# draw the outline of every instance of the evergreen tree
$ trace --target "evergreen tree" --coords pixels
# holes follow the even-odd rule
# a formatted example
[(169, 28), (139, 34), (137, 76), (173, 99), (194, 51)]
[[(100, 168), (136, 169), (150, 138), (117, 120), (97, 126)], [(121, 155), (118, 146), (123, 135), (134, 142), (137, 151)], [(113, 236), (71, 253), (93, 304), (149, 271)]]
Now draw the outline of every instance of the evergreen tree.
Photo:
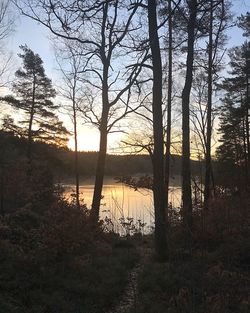
[(231, 77), (225, 79), (221, 85), (222, 88), (225, 92), (225, 96), (222, 100), (220, 123), (220, 127), (219, 131), (221, 134), (220, 145), (217, 150), (217, 154), (220, 161), (231, 167), (230, 173), (233, 169), (237, 169), (238, 173), (238, 178), (244, 174), (246, 185), (249, 180), (249, 118), (247, 97), (246, 88), (246, 78), (247, 64), (246, 60), (247, 44), (244, 44), (240, 47), (236, 47), (231, 50), (230, 53)]
[(221, 134), (221, 138), (220, 140), (221, 144), (217, 150), (217, 154), (220, 161), (227, 162), (231, 165), (236, 164), (240, 164), (244, 160), (243, 153), (244, 138), (243, 127), (243, 111), (233, 100), (229, 95), (223, 99), (224, 102), (222, 107), (220, 119), (221, 123), (219, 130)]
[(238, 26), (243, 29), (243, 32), (244, 30), (243, 36), (249, 37), (250, 35), (250, 12), (247, 12), (246, 15), (241, 15), (238, 20), (239, 22)]
[(31, 160), (31, 146), (33, 140), (39, 140), (60, 145), (66, 144), (68, 132), (56, 115), (54, 110), (58, 109), (58, 106), (54, 104), (52, 100), (56, 95), (55, 89), (53, 88), (51, 80), (46, 76), (42, 59), (29, 48), (25, 45), (20, 47), (23, 52), (19, 56), (23, 62), (23, 66), (15, 72), (16, 79), (13, 85), (13, 91), (14, 95), (4, 97), (4, 100), (10, 104), (15, 108), (20, 110), (24, 113), (24, 117), (19, 123), (23, 126), (25, 136), (28, 140), (27, 157)]

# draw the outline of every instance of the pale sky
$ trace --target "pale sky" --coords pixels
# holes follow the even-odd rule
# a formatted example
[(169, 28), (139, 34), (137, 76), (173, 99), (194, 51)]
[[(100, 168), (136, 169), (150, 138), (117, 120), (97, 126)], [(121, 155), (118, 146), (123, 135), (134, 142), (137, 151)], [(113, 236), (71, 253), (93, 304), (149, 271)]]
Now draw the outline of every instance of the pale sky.
[[(49, 38), (50, 32), (44, 27), (35, 22), (27, 17), (19, 16), (16, 24), (16, 30), (8, 41), (8, 49), (16, 56), (20, 51), (19, 46), (26, 44), (36, 53), (38, 53), (44, 62), (44, 65), (47, 76), (52, 79), (54, 83), (58, 84), (59, 79), (59, 75), (56, 69), (56, 62), (55, 62), (53, 49)], [(98, 130), (92, 128), (80, 126), (79, 129), (79, 150), (98, 150), (99, 142), (99, 134)], [(235, 16), (245, 13), (250, 10), (250, 0), (233, 0), (233, 9)], [(242, 31), (235, 27), (229, 31), (230, 41), (229, 39), (228, 47), (239, 45), (245, 40), (242, 36)], [(109, 136), (109, 146), (113, 147), (118, 145), (118, 142), (123, 135), (117, 133)], [(65, 120), (66, 125), (70, 126), (69, 119), (64, 115), (60, 116)], [(69, 146), (73, 149), (73, 139), (70, 139)], [(16, 67), (19, 63), (19, 58), (15, 57)], [(112, 152), (110, 148), (108, 152)]]
[[(60, 75), (58, 71), (58, 67), (55, 60), (53, 47), (50, 39), (49, 38), (51, 34), (47, 29), (31, 19), (24, 16), (19, 16), (16, 24), (16, 30), (8, 41), (8, 47), (14, 56), (14, 65), (15, 71), (21, 62), (17, 55), (20, 51), (19, 46), (27, 44), (27, 46), (40, 55), (44, 63), (45, 72), (55, 85), (59, 85), (60, 79)], [(85, 126), (79, 121), (78, 140), (79, 150), (94, 151), (99, 151), (99, 131), (95, 127)], [(122, 133), (116, 133), (112, 134), (109, 134), (108, 143), (108, 151), (111, 153), (115, 153), (113, 148), (118, 145), (123, 135)], [(72, 123), (70, 123), (70, 119), (65, 114), (61, 114), (60, 118), (64, 121), (66, 126), (69, 130), (73, 129)], [(69, 147), (73, 149), (74, 145), (73, 136), (69, 141)]]

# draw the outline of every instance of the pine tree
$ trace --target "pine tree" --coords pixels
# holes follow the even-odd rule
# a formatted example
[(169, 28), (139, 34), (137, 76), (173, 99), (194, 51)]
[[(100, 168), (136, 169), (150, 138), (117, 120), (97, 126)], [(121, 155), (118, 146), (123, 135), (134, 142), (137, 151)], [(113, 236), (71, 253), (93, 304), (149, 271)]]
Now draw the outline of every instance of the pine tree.
[(31, 151), (32, 141), (35, 140), (45, 141), (48, 143), (54, 143), (60, 145), (66, 144), (68, 132), (56, 115), (54, 110), (58, 109), (58, 106), (54, 104), (52, 100), (56, 95), (55, 89), (53, 88), (51, 80), (46, 76), (42, 59), (29, 48), (25, 45), (20, 47), (23, 52), (19, 56), (22, 60), (24, 66), (15, 72), (16, 79), (13, 85), (13, 91), (14, 95), (4, 97), (4, 100), (24, 113), (23, 119), (19, 122), (25, 130), (24, 133), (28, 140), (27, 153), (28, 160), (31, 160)]
[(243, 32), (244, 30), (243, 36), (249, 37), (250, 35), (250, 12), (247, 12), (246, 15), (241, 15), (238, 20), (239, 22), (238, 26), (243, 29)]
[(235, 47), (230, 52), (231, 77), (225, 79), (221, 85), (225, 92), (225, 96), (222, 100), (220, 123), (221, 145), (217, 148), (217, 154), (220, 161), (230, 166), (232, 171), (235, 168), (242, 177), (244, 172), (246, 186), (249, 180), (249, 132), (248, 107), (246, 91), (246, 75), (247, 67), (246, 60), (247, 46), (245, 43), (240, 47)]

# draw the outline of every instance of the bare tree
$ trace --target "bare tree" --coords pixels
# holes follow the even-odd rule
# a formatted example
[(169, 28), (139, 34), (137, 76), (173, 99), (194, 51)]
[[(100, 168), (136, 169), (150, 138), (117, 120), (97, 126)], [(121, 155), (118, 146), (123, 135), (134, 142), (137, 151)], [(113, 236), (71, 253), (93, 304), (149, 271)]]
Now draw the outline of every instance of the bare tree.
[[(207, 48), (208, 52), (208, 56), (207, 77), (208, 75), (207, 84), (208, 91), (207, 94), (207, 115), (206, 132), (206, 136), (205, 171), (205, 178), (204, 199), (205, 205), (210, 197), (211, 193), (211, 189), (210, 185), (212, 172), (211, 157), (211, 149), (212, 127), (212, 109), (213, 103), (212, 99), (214, 80), (220, 66), (221, 60), (224, 53), (224, 47), (222, 54), (220, 51), (221, 43), (224, 46), (225, 41), (224, 32), (227, 26), (228, 15), (226, 15), (225, 8), (224, 0), (214, 1), (216, 0), (210, 0), (209, 17), (209, 40)], [(217, 24), (215, 27), (215, 21)]]
[(11, 54), (6, 52), (6, 46), (4, 43), (8, 36), (13, 32), (14, 28), (14, 24), (15, 18), (13, 12), (12, 12), (10, 7), (11, 1), (9, 0), (2, 0), (0, 3), (0, 87), (4, 87), (6, 83), (5, 75), (8, 71), (10, 66), (11, 60)]
[(218, 73), (223, 67), (223, 57), (225, 53), (225, 45), (226, 39), (225, 32), (226, 28), (230, 27), (230, 14), (228, 2), (224, 4), (224, 0), (212, 1), (205, 3), (203, 9), (205, 17), (203, 24), (202, 40), (200, 44), (197, 45), (195, 60), (195, 71), (194, 86), (192, 96), (191, 118), (193, 123), (194, 128), (193, 130), (196, 136), (197, 149), (199, 145), (200, 152), (205, 161), (205, 174), (204, 201), (206, 203), (210, 196), (212, 188), (214, 184), (211, 157), (211, 150), (213, 142), (213, 126), (215, 106), (215, 102), (213, 99), (213, 95), (215, 88), (215, 83), (219, 78)]
[[(167, 123), (166, 146), (166, 150), (165, 169), (165, 173), (166, 195), (166, 210), (168, 207), (169, 190), (170, 168), (170, 159), (171, 137), (171, 131), (172, 109), (172, 96), (173, 76), (173, 72), (172, 74), (173, 68), (173, 21), (172, 14), (173, 16), (172, 4), (172, 0), (168, 0), (168, 15), (169, 13), (168, 20), (168, 82), (167, 111)], [(168, 209), (167, 211), (166, 213), (166, 217), (168, 217)]]
[(160, 48), (158, 33), (156, 6), (156, 0), (148, 0), (148, 15), (149, 37), (152, 58), (153, 72), (153, 88), (152, 101), (153, 123), (153, 136), (154, 140), (153, 163), (153, 191), (155, 215), (155, 245), (158, 256), (162, 259), (166, 259), (168, 253), (167, 249), (166, 216), (165, 212), (166, 204), (166, 194), (164, 178), (164, 145), (163, 128), (162, 105), (162, 68)]
[(74, 142), (74, 160), (75, 178), (76, 204), (79, 209), (80, 205), (79, 176), (78, 151), (78, 115), (79, 111), (78, 108), (82, 106), (83, 94), (83, 86), (81, 81), (82, 77), (82, 60), (81, 55), (77, 54), (72, 45), (68, 42), (63, 41), (55, 46), (56, 59), (60, 69), (62, 75), (63, 81), (63, 85), (59, 89), (60, 93), (66, 101), (67, 103), (64, 107), (71, 117), (73, 126)]
[[(94, 221), (97, 222), (99, 217), (100, 204), (102, 196), (102, 190), (106, 158), (108, 133), (114, 130), (115, 124), (119, 123), (125, 115), (134, 110), (129, 105), (130, 91), (140, 72), (142, 60), (147, 57), (147, 52), (142, 48), (140, 53), (132, 54), (132, 57), (136, 59), (133, 66), (129, 66), (128, 54), (131, 50), (129, 42), (130, 39), (133, 43), (132, 34), (142, 27), (134, 18), (141, 0), (136, 0), (132, 7), (129, 0), (122, 2), (117, 0), (111, 1), (106, 0), (100, 1), (95, 0), (87, 1), (78, 1), (30, 0), (22, 1), (16, 0), (15, 3), (20, 8), (22, 13), (27, 16), (47, 27), (53, 34), (71, 41), (75, 41), (81, 46), (82, 56), (85, 57), (85, 70), (86, 78), (85, 82), (88, 83), (92, 90), (90, 97), (91, 101), (88, 117), (99, 129), (100, 133), (100, 138), (99, 153), (97, 162), (95, 184), (91, 214)], [(96, 110), (98, 107), (98, 102), (101, 103), (100, 109)], [(119, 62), (114, 61), (119, 56)]]
[(188, 35), (186, 67), (186, 75), (184, 88), (182, 94), (182, 172), (183, 214), (183, 222), (186, 229), (190, 232), (192, 228), (192, 203), (191, 180), (190, 157), (190, 106), (190, 96), (192, 84), (193, 76), (194, 50), (195, 36), (197, 20), (197, 0), (189, 0), (188, 5), (189, 15), (187, 29), (188, 27)]
[(8, 37), (13, 30), (14, 28), (14, 20), (13, 15), (10, 10), (10, 5), (11, 1), (9, 0), (2, 0), (0, 4), (0, 41), (2, 41)]

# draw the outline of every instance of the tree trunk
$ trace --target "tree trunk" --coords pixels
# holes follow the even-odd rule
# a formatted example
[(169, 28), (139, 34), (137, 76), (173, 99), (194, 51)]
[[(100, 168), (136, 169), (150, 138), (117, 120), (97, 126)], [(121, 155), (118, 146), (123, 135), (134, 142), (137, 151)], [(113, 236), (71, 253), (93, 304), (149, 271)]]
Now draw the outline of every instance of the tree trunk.
[(166, 197), (164, 177), (164, 141), (163, 132), (162, 109), (162, 67), (160, 49), (157, 27), (156, 0), (148, 0), (148, 11), (149, 33), (149, 38), (152, 56), (153, 72), (153, 100), (152, 104), (153, 118), (153, 133), (154, 141), (153, 164), (153, 192), (155, 216), (155, 246), (157, 255), (161, 261), (167, 259), (167, 248), (166, 225), (165, 209), (166, 207)]
[(168, 21), (168, 30), (169, 34), (168, 38), (169, 42), (168, 47), (169, 52), (168, 57), (168, 88), (167, 109), (167, 128), (166, 149), (165, 170), (165, 177), (166, 199), (166, 222), (168, 222), (169, 189), (170, 169), (170, 159), (171, 137), (171, 121), (172, 99), (172, 13), (171, 0), (168, 0), (168, 10), (169, 14)]
[[(249, 172), (250, 170), (250, 140), (249, 121), (249, 110), (250, 106), (249, 93), (249, 74), (250, 68), (247, 67), (250, 65), (250, 61), (248, 58), (250, 54), (250, 45), (249, 43), (245, 46), (247, 46), (246, 61), (247, 68), (246, 69), (246, 103), (245, 108), (246, 113), (245, 114), (246, 138), (247, 146), (248, 165), (248, 170)], [(249, 188), (250, 186), (250, 176), (248, 171), (248, 186)]]
[(77, 128), (77, 120), (76, 111), (75, 92), (75, 86), (74, 84), (73, 97), (73, 114), (74, 132), (74, 148), (75, 170), (75, 174), (76, 200), (76, 204), (78, 208), (80, 208), (80, 204), (79, 195), (80, 194), (79, 189), (79, 178), (78, 159), (78, 147)]
[(4, 179), (5, 175), (4, 170), (4, 165), (2, 164), (0, 164), (0, 215), (4, 216)]
[(183, 211), (183, 220), (184, 226), (189, 234), (192, 229), (192, 202), (191, 181), (190, 158), (190, 127), (189, 123), (190, 111), (190, 96), (193, 77), (194, 46), (195, 36), (196, 17), (197, 11), (197, 0), (189, 0), (189, 9), (190, 15), (188, 23), (188, 49), (186, 65), (186, 75), (184, 88), (182, 94), (182, 189)]
[(242, 123), (243, 121), (243, 148), (244, 154), (245, 170), (245, 185), (247, 191), (248, 181), (248, 158), (247, 151), (246, 134), (246, 127), (245, 118), (244, 116)]
[[(250, 186), (250, 177), (249, 173), (250, 167), (250, 140), (249, 135), (250, 137), (249, 128), (249, 113), (248, 104), (246, 104), (246, 113), (245, 117), (246, 139), (247, 156), (248, 163), (247, 161), (247, 167), (248, 171), (247, 174), (248, 186)], [(248, 97), (247, 100), (248, 102)]]
[(213, 90), (212, 87), (213, 75), (212, 71), (213, 59), (213, 0), (210, 0), (210, 25), (209, 32), (208, 55), (208, 90), (207, 113), (207, 128), (206, 145), (205, 168), (205, 176), (204, 199), (204, 205), (206, 206), (211, 194), (210, 182), (211, 180), (211, 142), (212, 124), (211, 119), (212, 121), (212, 94)]
[[(107, 143), (108, 129), (107, 131), (108, 123), (108, 118), (110, 106), (109, 107), (108, 88), (108, 72), (109, 64), (106, 59), (104, 51), (103, 52), (103, 71), (102, 94), (102, 113), (100, 127), (100, 142), (98, 156), (96, 169), (95, 184), (93, 197), (92, 202), (91, 214), (92, 220), (95, 225), (98, 223), (99, 217), (102, 194), (103, 183), (105, 171), (105, 165), (107, 150)], [(105, 47), (105, 43), (103, 43), (103, 47)]]
[(35, 102), (36, 84), (36, 78), (34, 75), (33, 80), (33, 85), (32, 96), (32, 100), (30, 114), (29, 124), (28, 133), (28, 139), (27, 156), (29, 164), (31, 163), (32, 154), (32, 150), (31, 145), (32, 147), (32, 128), (34, 115), (35, 107)]
[(106, 56), (106, 39), (105, 35), (106, 23), (108, 16), (108, 7), (109, 3), (107, 1), (104, 5), (102, 23), (102, 27), (101, 36), (102, 40), (100, 49), (100, 53), (103, 66), (102, 81), (102, 112), (100, 126), (100, 140), (98, 156), (96, 169), (95, 182), (94, 192), (92, 201), (91, 216), (92, 221), (96, 226), (99, 220), (100, 206), (102, 197), (102, 193), (103, 183), (105, 171), (105, 165), (107, 150), (108, 121), (109, 109), (110, 109), (108, 93), (109, 89), (108, 82), (108, 72), (110, 64), (110, 56), (108, 52), (109, 57)]
[(96, 169), (95, 184), (92, 205), (91, 213), (92, 221), (96, 224), (98, 223), (99, 217), (100, 207), (102, 195), (103, 182), (105, 169), (105, 165), (107, 149), (107, 116), (108, 116), (106, 112), (103, 112), (100, 130), (100, 142), (98, 156)]

